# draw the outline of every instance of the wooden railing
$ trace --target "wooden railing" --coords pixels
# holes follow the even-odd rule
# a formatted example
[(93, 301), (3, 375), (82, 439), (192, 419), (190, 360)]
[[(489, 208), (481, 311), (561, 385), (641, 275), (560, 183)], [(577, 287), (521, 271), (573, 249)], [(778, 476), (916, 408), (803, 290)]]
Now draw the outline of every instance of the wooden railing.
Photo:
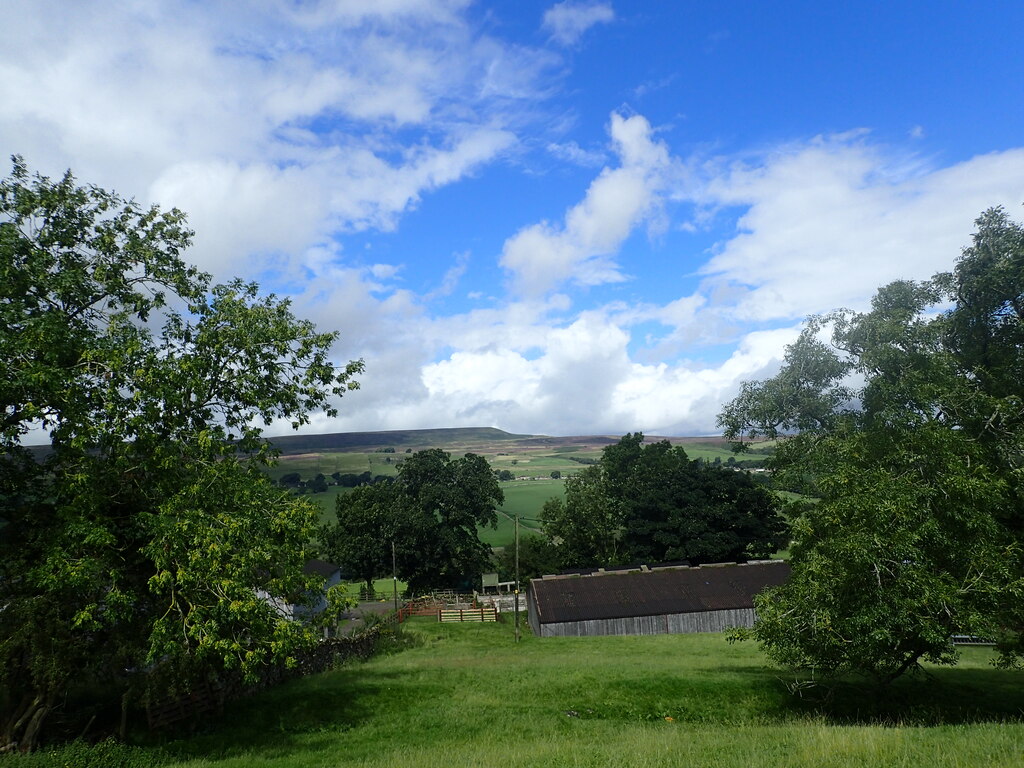
[(485, 607), (453, 609), (439, 609), (438, 616), (440, 622), (492, 622), (497, 621), (497, 612), (495, 608), (491, 606), (483, 606)]

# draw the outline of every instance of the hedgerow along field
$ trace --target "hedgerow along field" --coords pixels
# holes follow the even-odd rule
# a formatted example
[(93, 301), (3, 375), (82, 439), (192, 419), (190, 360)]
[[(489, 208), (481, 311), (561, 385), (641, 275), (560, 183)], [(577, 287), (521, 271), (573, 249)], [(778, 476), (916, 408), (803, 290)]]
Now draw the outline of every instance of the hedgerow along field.
[[(222, 718), (202, 721), (197, 734), (132, 751), (133, 764), (140, 767), (157, 764), (185, 768), (317, 768), (353, 766), (368, 768), (552, 767), (567, 766), (765, 768), (836, 768), (849, 766), (1018, 767), (1024, 759), (1024, 672), (991, 669), (988, 649), (966, 648), (958, 668), (930, 668), (927, 676), (898, 681), (885, 696), (849, 687), (838, 690), (831, 706), (824, 709), (811, 698), (794, 698), (786, 692), (787, 673), (767, 665), (756, 645), (728, 643), (722, 634), (642, 637), (533, 638), (527, 629), (520, 644), (514, 644), (511, 616), (502, 623), (450, 625), (417, 618), (403, 626), (405, 650), (293, 682), (230, 706)], [(0, 761), (2, 768), (62, 765), (59, 753), (48, 758)]]

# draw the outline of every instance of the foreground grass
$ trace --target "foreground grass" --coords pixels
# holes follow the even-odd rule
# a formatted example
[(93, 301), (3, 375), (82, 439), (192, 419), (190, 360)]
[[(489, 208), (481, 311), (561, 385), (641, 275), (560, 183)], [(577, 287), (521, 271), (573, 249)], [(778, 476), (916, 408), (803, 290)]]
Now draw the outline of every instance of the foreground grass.
[(747, 644), (729, 645), (721, 635), (539, 639), (528, 636), (514, 645), (511, 625), (441, 625), (423, 618), (406, 625), (409, 650), (299, 681), (236, 704), (219, 721), (203, 724), (201, 733), (134, 753), (163, 765), (193, 768), (272, 766), (276, 768), (476, 766), (881, 766), (1020, 766), (1024, 760), (1024, 673), (991, 670), (984, 649), (968, 649), (959, 668), (936, 670), (927, 678), (905, 681), (882, 699), (854, 689), (838, 690), (836, 702), (827, 708), (788, 696), (780, 672), (765, 665), (757, 648)]

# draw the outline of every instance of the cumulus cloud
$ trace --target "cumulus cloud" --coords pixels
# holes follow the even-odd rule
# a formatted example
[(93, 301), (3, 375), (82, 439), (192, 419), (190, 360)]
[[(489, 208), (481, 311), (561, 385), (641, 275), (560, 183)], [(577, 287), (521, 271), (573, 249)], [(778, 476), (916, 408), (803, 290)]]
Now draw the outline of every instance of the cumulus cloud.
[(546, 11), (543, 18), (543, 28), (549, 32), (553, 40), (562, 45), (574, 45), (589, 28), (600, 23), (609, 23), (615, 19), (614, 11), (610, 3), (592, 2), (573, 2), (573, 0), (566, 0), (553, 6)]
[(621, 163), (615, 168), (605, 168), (591, 184), (583, 200), (567, 211), (562, 225), (543, 222), (526, 227), (505, 242), (501, 258), (501, 265), (511, 272), (516, 290), (525, 295), (542, 295), (568, 280), (580, 285), (595, 285), (626, 280), (613, 256), (638, 224), (653, 220), (659, 206), (658, 194), (664, 187), (673, 165), (666, 146), (653, 138), (651, 126), (643, 116), (612, 113), (609, 127), (613, 148)]
[[(265, 258), (296, 257), (302, 249), (338, 232), (389, 228), (426, 193), (454, 182), (497, 157), (517, 141), (515, 131), (538, 97), (550, 55), (506, 44), (475, 31), (462, 13), (467, 3), (400, 0), (372, 4), (341, 2), (292, 5), (260, 4), (239, 15), (218, 4), (193, 5), (180, 1), (112, 6), (93, 0), (68, 5), (50, 0), (14, 1), (0, 37), (0, 143), (23, 154), (31, 165), (54, 176), (71, 166), (82, 179), (188, 211), (199, 236), (192, 257), (219, 275), (226, 270), (259, 274)], [(512, 60), (516, 75), (503, 75)]]
[[(563, 226), (530, 227), (509, 240), (502, 258), (520, 279), (551, 261), (507, 261), (527, 241), (536, 255), (558, 247), (574, 254), (560, 276), (571, 294), (536, 291), (502, 307), (433, 320), (417, 327), (424, 351), (410, 390), (420, 394), (378, 412), (378, 421), (398, 429), (405, 424), (495, 425), (515, 432), (620, 434), (637, 428), (651, 434), (704, 434), (714, 432), (716, 414), (745, 380), (768, 378), (778, 370), (785, 345), (796, 338), (802, 316), (840, 306), (865, 307), (876, 287), (896, 277), (923, 278), (952, 265), (977, 213), (995, 203), (1016, 211), (1024, 197), (1024, 150), (1010, 150), (942, 167), (870, 142), (862, 132), (782, 146), (762, 155), (687, 162), (701, 183), (674, 186), (669, 175), (655, 194), (689, 201), (712, 210), (702, 226), (735, 220), (735, 229), (726, 229), (703, 268), (698, 288), (661, 303), (617, 302), (598, 308), (574, 309), (571, 287), (579, 269), (586, 274), (589, 249), (578, 244), (602, 241), (605, 254), (614, 254), (622, 232), (644, 220), (637, 205), (605, 241), (588, 235), (584, 222), (604, 209), (592, 183), (584, 200), (568, 212)], [(677, 161), (636, 122), (632, 142), (624, 138), (617, 150), (622, 166), (673, 167)], [(554, 282), (550, 273), (536, 284), (550, 290)], [(593, 184), (615, 171), (605, 170)]]
[(717, 253), (701, 268), (713, 286), (736, 289), (727, 311), (735, 319), (755, 322), (788, 320), (838, 307), (864, 308), (878, 286), (896, 279), (924, 279), (949, 266), (968, 240), (974, 220), (981, 211), (996, 204), (1016, 209), (1024, 199), (1024, 150), (1018, 149), (978, 156), (946, 168), (934, 168), (912, 156), (899, 157), (858, 137), (839, 136), (783, 148), (764, 158), (730, 165), (709, 181), (704, 192), (704, 203), (741, 208), (736, 234), (721, 243)]
[[(191, 258), (217, 274), (266, 278), (293, 299), (296, 313), (342, 333), (335, 350), (338, 359), (365, 358), (364, 388), (347, 396), (340, 421), (315, 420), (316, 431), (482, 425), (534, 433), (706, 433), (714, 429), (715, 415), (744, 380), (772, 375), (804, 315), (841, 306), (864, 307), (877, 286), (895, 278), (923, 278), (951, 266), (981, 210), (1000, 203), (1016, 214), (1024, 197), (1024, 149), (1011, 149), (947, 164), (881, 145), (864, 132), (800, 141), (737, 157), (678, 157), (642, 114), (611, 114), (608, 147), (599, 150), (565, 136), (520, 142), (550, 86), (549, 72), (566, 64), (558, 55), (497, 39), (470, 23), (470, 0), (397, 0), (256, 4), (240, 15), (222, 4), (145, 0), (130, 4), (11, 0), (0, 33), (0, 146), (23, 153), (31, 166), (54, 176), (71, 166), (81, 179), (188, 211), (198, 236)], [(403, 266), (344, 239), (346, 233), (390, 233), (432, 192), (456, 183), (528, 144), (576, 166), (599, 168), (566, 204), (495, 235), (505, 239), (495, 265), (478, 242), (455, 245), (423, 295), (408, 290)], [(610, 3), (568, 1), (547, 9), (543, 27), (557, 44), (574, 45), (591, 26), (614, 19)], [(510, 289), (477, 291), (482, 307), (441, 315), (468, 270), (504, 269)], [(622, 247), (639, 230), (660, 231), (669, 223), (674, 251), (631, 242), (627, 264)], [(672, 292), (665, 264), (686, 262), (697, 275)], [(592, 287), (604, 285), (616, 301), (598, 306)], [(500, 195), (480, 205), (508, 203)]]

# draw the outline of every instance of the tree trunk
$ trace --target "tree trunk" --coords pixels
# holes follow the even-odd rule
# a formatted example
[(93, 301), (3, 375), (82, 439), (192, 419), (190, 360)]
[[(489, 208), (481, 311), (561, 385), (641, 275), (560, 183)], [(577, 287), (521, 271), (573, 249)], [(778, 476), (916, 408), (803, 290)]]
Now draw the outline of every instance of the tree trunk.
[(3, 735), (3, 741), (13, 745), (18, 751), (27, 752), (35, 748), (38, 744), (40, 734), (44, 720), (53, 708), (55, 697), (51, 692), (39, 692), (33, 697), (25, 697), (21, 705), (8, 722)]

